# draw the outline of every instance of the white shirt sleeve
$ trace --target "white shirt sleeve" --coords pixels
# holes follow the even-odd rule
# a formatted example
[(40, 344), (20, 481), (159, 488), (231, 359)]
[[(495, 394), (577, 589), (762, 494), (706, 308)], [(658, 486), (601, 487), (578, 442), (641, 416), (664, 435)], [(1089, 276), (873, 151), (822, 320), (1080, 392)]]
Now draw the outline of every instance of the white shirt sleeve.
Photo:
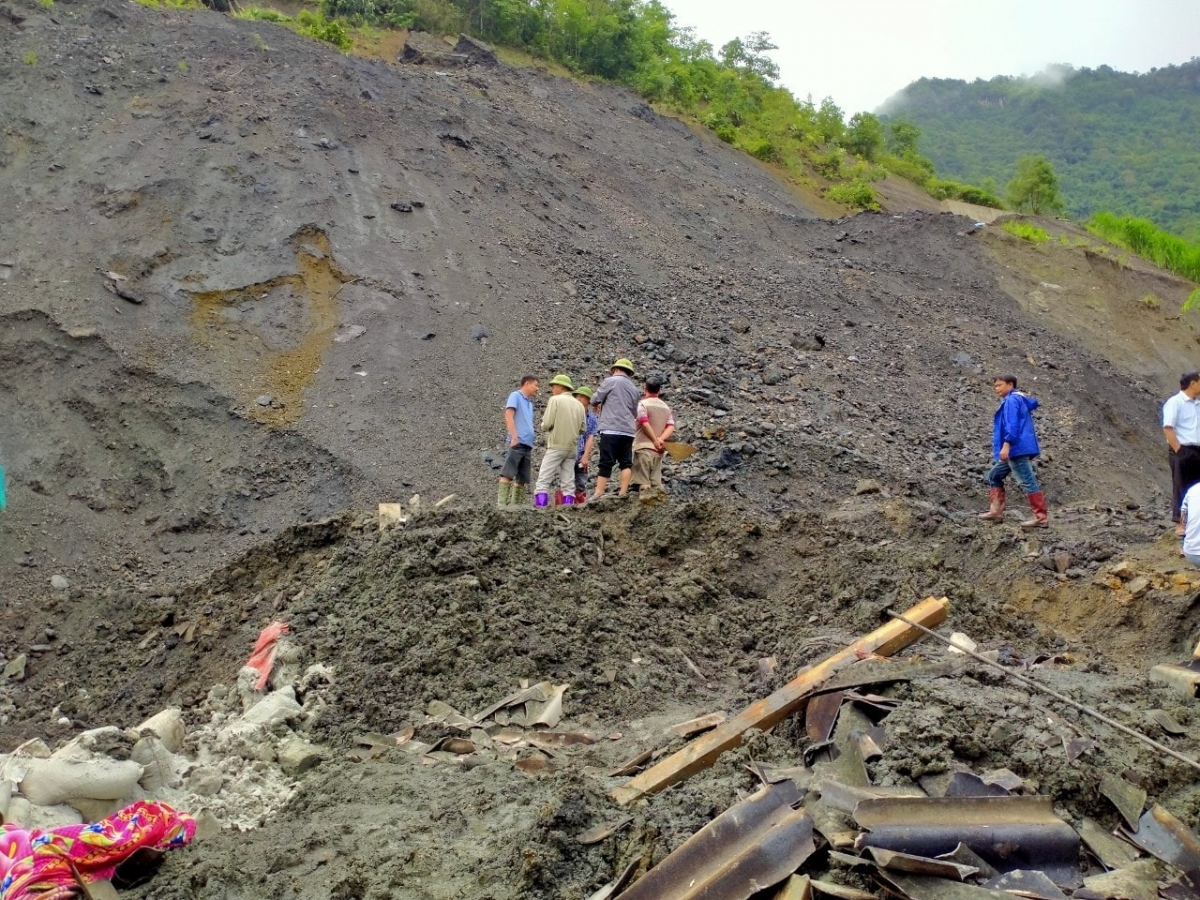
[(1180, 408), (1180, 400), (1177, 393), (1167, 400), (1163, 407), (1163, 428), (1169, 427), (1174, 428), (1177, 426)]

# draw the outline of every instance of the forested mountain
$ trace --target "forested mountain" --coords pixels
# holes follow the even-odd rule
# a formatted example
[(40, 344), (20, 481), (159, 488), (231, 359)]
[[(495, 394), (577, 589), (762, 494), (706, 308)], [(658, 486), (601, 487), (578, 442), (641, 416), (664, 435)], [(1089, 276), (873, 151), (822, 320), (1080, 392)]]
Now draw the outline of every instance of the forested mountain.
[(1136, 74), (1118, 72), (1109, 67), (1074, 69), (1068, 66), (1054, 67), (1034, 77), (1000, 77), (972, 82), (924, 78), (909, 85), (884, 105), (888, 117), (910, 121), (921, 129), (921, 152), (933, 160), (941, 176), (978, 184), (991, 178), (1002, 187), (1014, 174), (1019, 157), (1043, 153), (1056, 167), (1069, 214), (1084, 217), (1100, 209), (1148, 218), (1171, 231), (1194, 240), (1200, 239), (1200, 57), (1189, 62)]

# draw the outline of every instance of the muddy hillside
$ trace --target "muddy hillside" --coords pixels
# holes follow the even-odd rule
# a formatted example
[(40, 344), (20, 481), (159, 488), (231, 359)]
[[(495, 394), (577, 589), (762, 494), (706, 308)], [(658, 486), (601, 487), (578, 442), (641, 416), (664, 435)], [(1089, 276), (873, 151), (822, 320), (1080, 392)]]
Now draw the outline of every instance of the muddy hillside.
[[(196, 842), (165, 857), (148, 883), (115, 882), (131, 898), (497, 900), (695, 895), (656, 889), (662, 862), (730, 807), (765, 790), (807, 834), (775, 868), (841, 900), (948, 897), (904, 880), (867, 851), (872, 825), (860, 801), (974, 799), (1036, 815), (1067, 849), (1051, 861), (1031, 842), (1039, 900), (1193, 900), (1187, 860), (1136, 834), (1140, 815), (1194, 829), (1200, 810), (1196, 689), (1149, 679), (1151, 665), (1187, 661), (1200, 638), (1200, 569), (1186, 565), (1170, 532), (1158, 405), (1195, 354), (1195, 315), (1178, 312), (1191, 287), (1113, 251), (1066, 223), (1044, 223), (1055, 239), (1035, 247), (995, 227), (894, 198), (885, 212), (832, 220), (814, 193), (621, 89), (503, 65), (442, 68), (347, 56), (272, 24), (112, 0), (0, 0), (0, 461), (7, 473), (8, 506), (0, 516), (0, 820), (47, 827), (97, 820), (136, 800), (162, 800), (197, 817)], [(595, 385), (618, 355), (663, 376), (690, 458), (667, 465), (668, 495), (548, 511), (494, 508), (502, 400), (525, 371)], [(1036, 397), (1050, 529), (980, 522), (997, 372), (1013, 372)], [(717, 740), (756, 702), (826, 670), (833, 675), (776, 721), (756, 720), (693, 772), (657, 793), (638, 787), (692, 740)], [(1009, 856), (920, 863), (970, 880), (954, 897), (1001, 900), (1011, 868)], [(968, 656), (914, 631), (898, 644), (859, 642), (922, 602), (939, 609), (938, 633), (983, 656)], [(70, 762), (107, 775), (52, 792), (45, 776)], [(243, 667), (261, 633), (275, 622), (269, 673)]]
[[(931, 502), (965, 509), (985, 463), (993, 401), (984, 384), (988, 372), (1012, 369), (1044, 400), (1045, 486), (1059, 501), (1160, 502), (1163, 474), (1141, 461), (1159, 448), (1153, 407), (1171, 376), (1156, 383), (1080, 348), (1060, 308), (1050, 329), (999, 284), (1003, 261), (961, 217), (905, 211), (832, 222), (813, 218), (796, 192), (754, 161), (614, 87), (574, 83), (532, 70), (403, 66), (346, 56), (271, 24), (241, 22), (215, 13), (145, 9), (120, 1), (39, 3), (5, 2), (0, 189), (12, 200), (0, 226), (0, 313), (6, 317), (0, 391), (5, 417), (36, 416), (2, 439), (14, 504), (4, 525), (5, 559), (60, 566), (138, 569), (153, 580), (163, 568), (201, 570), (218, 551), (248, 546), (262, 526), (416, 493), (485, 499), (492, 492), (501, 401), (520, 373), (563, 371), (595, 384), (616, 354), (666, 376), (684, 437), (702, 450), (674, 473), (676, 494), (777, 509), (818, 508), (868, 479)], [(174, 460), (184, 432), (229, 449)], [(261, 505), (268, 492), (291, 516)], [(308, 448), (300, 466), (284, 445)], [(154, 426), (154, 418), (170, 419), (180, 434)]]

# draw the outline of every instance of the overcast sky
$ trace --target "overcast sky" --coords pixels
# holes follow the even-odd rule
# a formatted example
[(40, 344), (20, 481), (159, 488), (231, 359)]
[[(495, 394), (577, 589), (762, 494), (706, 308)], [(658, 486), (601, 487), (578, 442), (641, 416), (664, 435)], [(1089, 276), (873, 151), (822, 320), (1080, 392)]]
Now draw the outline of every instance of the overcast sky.
[(781, 82), (802, 100), (810, 93), (816, 103), (831, 95), (846, 114), (875, 110), (890, 96), (921, 76), (967, 79), (1034, 73), (1054, 62), (1093, 68), (1105, 63), (1121, 71), (1143, 71), (1200, 56), (1200, 0), (663, 0), (681, 26), (694, 26), (698, 35), (718, 48), (729, 39), (767, 30), (780, 48), (771, 55), (781, 68)]

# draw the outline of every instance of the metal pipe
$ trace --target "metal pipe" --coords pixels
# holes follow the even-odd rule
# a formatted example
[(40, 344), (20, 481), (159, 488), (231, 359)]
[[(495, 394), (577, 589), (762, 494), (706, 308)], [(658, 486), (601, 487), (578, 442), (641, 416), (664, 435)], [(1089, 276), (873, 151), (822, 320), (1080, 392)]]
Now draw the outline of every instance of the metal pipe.
[(962, 647), (938, 633), (889, 609), (885, 612), (892, 618), (903, 622), (966, 654), (978, 661), (998, 670), (1008, 677), (1056, 699), (1182, 762), (1200, 771), (1200, 762), (1182, 754), (1129, 727), (1118, 722), (1092, 708), (1078, 702), (1032, 679), (1017, 673), (980, 654)]

